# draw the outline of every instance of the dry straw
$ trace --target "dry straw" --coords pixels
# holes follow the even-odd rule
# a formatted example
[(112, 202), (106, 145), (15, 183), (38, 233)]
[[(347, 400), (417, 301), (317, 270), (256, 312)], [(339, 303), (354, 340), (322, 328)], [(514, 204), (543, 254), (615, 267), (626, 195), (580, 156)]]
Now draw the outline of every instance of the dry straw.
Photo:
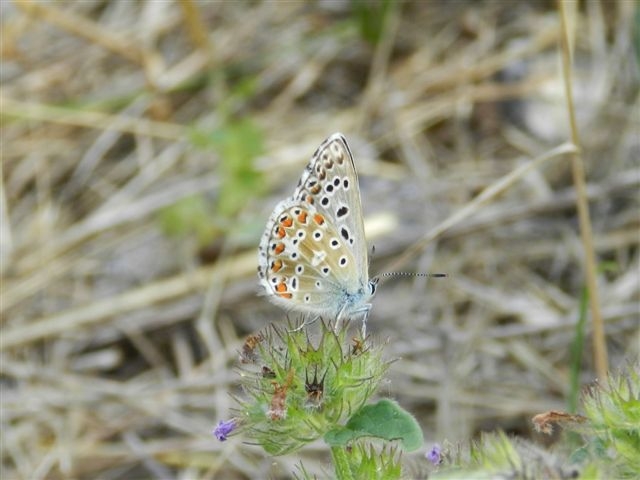
[[(271, 477), (290, 475), (301, 458), (267, 458), (251, 445), (217, 442), (210, 431), (234, 404), (227, 392), (236, 389), (233, 369), (245, 337), (272, 321), (285, 322), (280, 312), (259, 296), (255, 272), (258, 240), (273, 205), (290, 192), (317, 144), (335, 130), (348, 135), (358, 169), (369, 244), (376, 246), (370, 273), (398, 270), (447, 273), (447, 279), (400, 278), (385, 282), (375, 297), (367, 329), (387, 342), (385, 355), (396, 359), (381, 390), (417, 416), (428, 442), (465, 441), (480, 431), (501, 428), (529, 436), (529, 418), (542, 411), (563, 410), (572, 391), (572, 358), (579, 358), (577, 385), (586, 385), (639, 354), (639, 286), (638, 55), (633, 35), (634, 2), (588, 2), (574, 11), (513, 1), (507, 10), (500, 2), (397, 2), (386, 14), (356, 9), (360, 2), (253, 2), (250, 11), (241, 2), (53, 2), (2, 1), (1, 119), (2, 175), (0, 194), (1, 273), (0, 336), (2, 478), (253, 478), (258, 470)], [(306, 471), (322, 477), (324, 457), (312, 446), (302, 456)], [(571, 354), (577, 327), (585, 322), (583, 354)], [(580, 317), (586, 291), (592, 308)]]

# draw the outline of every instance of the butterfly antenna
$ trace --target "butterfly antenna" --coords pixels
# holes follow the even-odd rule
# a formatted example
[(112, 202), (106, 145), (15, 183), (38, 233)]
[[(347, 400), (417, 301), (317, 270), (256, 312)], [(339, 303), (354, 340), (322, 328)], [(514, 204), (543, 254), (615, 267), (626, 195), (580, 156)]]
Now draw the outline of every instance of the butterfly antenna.
[(448, 277), (448, 275), (444, 273), (425, 273), (403, 272), (388, 272), (380, 275), (381, 277), (385, 277), (398, 276), (398, 277), (405, 276), (420, 277), (437, 278), (441, 278)]
[[(444, 278), (449, 276), (444, 273), (426, 273), (404, 272), (387, 272), (379, 275), (378, 277), (415, 277), (440, 278)], [(375, 253), (375, 244), (371, 248), (371, 254), (369, 258), (369, 264), (371, 260)]]

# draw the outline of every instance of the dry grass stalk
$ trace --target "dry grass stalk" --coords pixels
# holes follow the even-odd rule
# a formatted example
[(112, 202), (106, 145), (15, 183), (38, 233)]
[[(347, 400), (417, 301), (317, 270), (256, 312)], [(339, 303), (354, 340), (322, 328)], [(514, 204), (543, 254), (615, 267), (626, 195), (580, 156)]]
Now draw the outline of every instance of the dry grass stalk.
[[(418, 416), (428, 441), (465, 439), (497, 427), (527, 435), (535, 413), (565, 410), (571, 358), (582, 290), (599, 288), (604, 336), (588, 327), (587, 338), (605, 338), (607, 347), (582, 356), (581, 384), (601, 375), (606, 357), (613, 368), (640, 353), (638, 255), (638, 103), (640, 88), (631, 24), (636, 6), (624, 1), (602, 8), (593, 2), (573, 13), (572, 65), (562, 73), (555, 70), (559, 43), (568, 34), (560, 12), (519, 2), (504, 10), (499, 3), (403, 2), (390, 14), (375, 46), (362, 37), (367, 27), (347, 4), (255, 3), (250, 16), (239, 3), (149, 2), (93, 2), (50, 3), (17, 1), (0, 5), (3, 41), (0, 96), (2, 160), (0, 195), (1, 272), (0, 337), (2, 475), (8, 478), (252, 477), (257, 469), (275, 477), (290, 475), (298, 458), (266, 458), (257, 448), (236, 442), (218, 443), (209, 433), (217, 421), (229, 414), (238, 379), (233, 370), (247, 335), (284, 316), (257, 295), (255, 272), (257, 241), (273, 205), (291, 191), (307, 159), (322, 139), (338, 129), (348, 136), (356, 158), (370, 243), (376, 244), (371, 273), (405, 269), (448, 273), (447, 280), (395, 279), (378, 290), (368, 328), (388, 341), (387, 354), (396, 359), (384, 395), (393, 397)], [(226, 187), (244, 188), (232, 171), (228, 152), (212, 139), (232, 135), (244, 119), (258, 131), (264, 147), (253, 164), (263, 190), (244, 193), (234, 214), (222, 214)], [(302, 459), (309, 472), (322, 476), (323, 448), (312, 444)], [(588, 201), (592, 227), (583, 228)], [(599, 267), (592, 250), (608, 269), (596, 276)]]

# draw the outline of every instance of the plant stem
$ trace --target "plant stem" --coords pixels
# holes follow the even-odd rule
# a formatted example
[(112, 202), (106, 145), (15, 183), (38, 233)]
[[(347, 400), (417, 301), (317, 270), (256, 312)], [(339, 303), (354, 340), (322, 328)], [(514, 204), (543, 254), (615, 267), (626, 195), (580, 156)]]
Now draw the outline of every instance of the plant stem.
[[(576, 152), (570, 155), (574, 186), (576, 190), (577, 206), (581, 236), (584, 250), (586, 282), (589, 293), (589, 299), (593, 328), (594, 361), (597, 375), (602, 380), (606, 379), (608, 367), (607, 350), (604, 328), (601, 313), (599, 295), (596, 277), (596, 261), (593, 244), (593, 237), (586, 191), (584, 165), (580, 153)], [(572, 54), (568, 21), (568, 3), (564, 0), (560, 0), (559, 7), (562, 30), (562, 53), (565, 93), (572, 143), (579, 148), (580, 144), (573, 100), (572, 85)]]

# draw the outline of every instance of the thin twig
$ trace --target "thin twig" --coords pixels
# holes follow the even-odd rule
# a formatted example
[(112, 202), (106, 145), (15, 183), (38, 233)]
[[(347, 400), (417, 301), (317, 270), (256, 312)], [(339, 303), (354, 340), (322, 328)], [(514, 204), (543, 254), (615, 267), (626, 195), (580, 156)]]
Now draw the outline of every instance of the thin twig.
[(533, 169), (552, 159), (575, 151), (575, 147), (571, 144), (565, 143), (553, 149), (508, 173), (487, 187), (470, 202), (431, 230), (409, 248), (399, 257), (386, 266), (382, 271), (389, 272), (401, 269), (408, 261), (414, 257), (431, 242), (437, 238), (450, 228), (477, 212), (480, 207), (496, 197)]
[(587, 287), (589, 292), (589, 302), (593, 325), (593, 339), (594, 361), (598, 377), (602, 380), (606, 379), (608, 370), (607, 349), (601, 311), (597, 279), (597, 262), (593, 242), (593, 236), (590, 218), (583, 160), (579, 150), (580, 143), (573, 102), (572, 79), (572, 56), (569, 36), (567, 2), (562, 0), (559, 5), (562, 28), (562, 59), (564, 84), (572, 143), (579, 148), (570, 153), (573, 181), (577, 194), (576, 203), (579, 219), (580, 231), (584, 252), (585, 271)]
[(102, 130), (116, 130), (121, 132), (174, 140), (184, 139), (186, 135), (186, 127), (174, 123), (152, 121), (146, 119), (107, 114), (95, 111), (86, 111), (30, 102), (26, 102), (2, 96), (0, 100), (3, 115), (26, 119), (91, 128)]

